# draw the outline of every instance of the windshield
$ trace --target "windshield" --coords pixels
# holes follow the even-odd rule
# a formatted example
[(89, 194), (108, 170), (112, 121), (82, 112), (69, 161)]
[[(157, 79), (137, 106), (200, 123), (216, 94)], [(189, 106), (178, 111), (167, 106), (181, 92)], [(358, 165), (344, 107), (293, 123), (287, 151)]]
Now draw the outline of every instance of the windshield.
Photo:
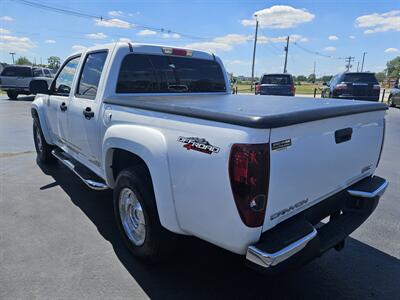
[(289, 75), (264, 75), (262, 79), (261, 84), (274, 84), (287, 85), (292, 84), (291, 76)]
[(344, 82), (361, 83), (377, 83), (377, 80), (374, 74), (368, 73), (351, 73), (349, 74), (345, 74), (342, 81)]
[(25, 77), (32, 77), (32, 72), (30, 67), (19, 67), (11, 66), (9, 67), (4, 67), (6, 68), (2, 71), (1, 76), (8, 76)]
[(226, 92), (225, 79), (221, 67), (216, 61), (173, 56), (130, 54), (125, 57), (121, 65), (117, 86), (117, 93), (165, 93), (188, 92), (198, 93), (201, 92)]

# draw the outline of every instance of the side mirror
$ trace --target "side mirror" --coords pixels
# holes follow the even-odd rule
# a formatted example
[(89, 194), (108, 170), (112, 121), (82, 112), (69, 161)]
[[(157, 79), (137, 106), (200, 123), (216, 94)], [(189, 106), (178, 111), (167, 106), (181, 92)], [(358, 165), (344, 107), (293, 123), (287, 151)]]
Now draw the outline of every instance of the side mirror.
[(34, 79), (36, 80), (32, 80), (29, 85), (29, 89), (31, 94), (49, 94), (49, 87), (47, 81), (42, 79)]

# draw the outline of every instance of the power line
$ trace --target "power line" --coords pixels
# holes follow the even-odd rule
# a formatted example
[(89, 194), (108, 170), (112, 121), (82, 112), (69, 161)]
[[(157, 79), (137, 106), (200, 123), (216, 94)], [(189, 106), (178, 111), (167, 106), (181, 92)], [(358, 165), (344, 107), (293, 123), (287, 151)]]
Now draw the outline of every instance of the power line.
[(330, 55), (327, 55), (320, 52), (308, 49), (300, 45), (296, 42), (292, 42), (292, 44), (296, 45), (298, 48), (302, 50), (311, 54), (327, 58), (341, 60), (345, 59), (345, 57), (338, 57)]
[[(24, 5), (40, 9), (54, 12), (66, 15), (90, 19), (94, 19), (98, 20), (102, 22), (112, 21), (112, 19), (101, 16), (95, 15), (81, 11), (77, 10), (67, 9), (62, 8), (27, 0), (9, 0)], [(159, 28), (136, 23), (132, 23), (124, 21), (132, 28), (138, 28), (151, 30), (156, 31), (161, 33), (174, 34), (178, 34), (189, 39), (200, 40), (205, 40), (210, 38), (208, 37), (202, 37), (184, 33), (179, 32), (164, 28)]]

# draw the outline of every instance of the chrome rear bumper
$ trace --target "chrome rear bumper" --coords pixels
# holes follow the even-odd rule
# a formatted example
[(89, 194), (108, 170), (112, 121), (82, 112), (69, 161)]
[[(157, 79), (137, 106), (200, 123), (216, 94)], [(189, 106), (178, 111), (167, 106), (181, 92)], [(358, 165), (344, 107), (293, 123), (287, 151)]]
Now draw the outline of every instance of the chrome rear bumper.
[[(260, 240), (257, 244), (249, 246), (246, 254), (246, 258), (249, 263), (263, 269), (275, 269), (285, 262), (289, 261), (295, 256), (301, 259), (302, 253), (307, 257), (302, 260), (308, 261), (341, 243), (347, 236), (361, 225), (371, 214), (375, 210), (380, 196), (382, 196), (388, 185), (387, 181), (378, 177), (373, 177), (364, 179), (345, 190), (308, 209), (301, 213), (293, 220), (287, 220), (278, 225), (277, 228), (264, 232)], [(296, 237), (296, 233), (292, 233), (294, 228), (309, 228), (307, 234), (300, 236), (293, 242), (286, 244), (285, 241), (290, 240), (294, 240), (293, 236)], [(329, 223), (324, 224), (318, 222), (328, 216), (330, 217)], [(273, 249), (277, 251), (268, 251), (265, 249)], [(270, 247), (275, 241), (277, 245)], [(288, 238), (280, 238), (286, 235)]]

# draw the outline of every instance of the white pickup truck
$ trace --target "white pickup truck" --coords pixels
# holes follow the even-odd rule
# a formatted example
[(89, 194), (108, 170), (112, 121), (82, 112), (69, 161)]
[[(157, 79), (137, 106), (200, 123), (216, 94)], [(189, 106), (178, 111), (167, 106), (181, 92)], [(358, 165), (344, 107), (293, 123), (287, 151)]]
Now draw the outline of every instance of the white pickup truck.
[(386, 104), (357, 101), (270, 96), (230, 95), (228, 79), (221, 60), (213, 54), (187, 49), (141, 44), (117, 43), (90, 48), (67, 58), (50, 86), (43, 80), (32, 81), (31, 88), (37, 95), (32, 105), (34, 139), (39, 161), (44, 164), (60, 160), (93, 189), (113, 189), (115, 214), (120, 231), (129, 249), (135, 256), (151, 260), (164, 255), (171, 247), (176, 234), (191, 235), (243, 256), (251, 266), (268, 271), (281, 270), (304, 263), (332, 248), (341, 249), (347, 236), (362, 224), (374, 210), (388, 184), (386, 180), (374, 175), (383, 148)]

